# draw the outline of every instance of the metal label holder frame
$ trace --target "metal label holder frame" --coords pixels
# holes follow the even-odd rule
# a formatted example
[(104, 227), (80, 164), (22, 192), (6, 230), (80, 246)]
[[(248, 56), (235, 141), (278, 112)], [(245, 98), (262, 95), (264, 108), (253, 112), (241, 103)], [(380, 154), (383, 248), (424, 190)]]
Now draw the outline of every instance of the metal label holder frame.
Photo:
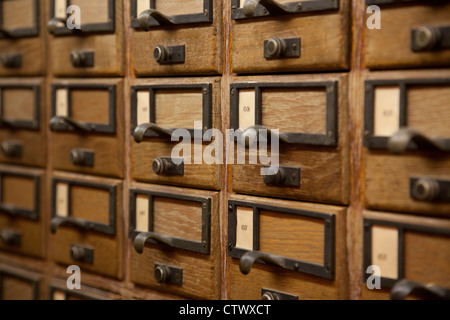
[(372, 265), (371, 261), (372, 253), (372, 226), (384, 226), (397, 228), (399, 236), (398, 237), (398, 278), (396, 279), (385, 278), (381, 277), (381, 286), (385, 288), (392, 288), (398, 280), (405, 278), (405, 238), (404, 240), (405, 231), (414, 231), (422, 233), (427, 233), (437, 235), (450, 236), (450, 229), (442, 229), (433, 227), (403, 223), (399, 222), (364, 218), (364, 263), (363, 267), (364, 279), (365, 283), (371, 275), (367, 274), (366, 273), (367, 268)]
[[(73, 84), (69, 85), (57, 84), (52, 84), (52, 105), (51, 116), (54, 117), (56, 116), (56, 93), (58, 89), (67, 89), (68, 93), (68, 99), (67, 103), (68, 107), (68, 117), (71, 117), (72, 111), (71, 92), (75, 90), (82, 90), (103, 89), (108, 90), (109, 94), (109, 124), (89, 123), (81, 122), (90, 126), (92, 133), (116, 134), (117, 128), (116, 94), (117, 90), (115, 85), (110, 85), (94, 84), (90, 85), (84, 84)], [(63, 130), (58, 130), (58, 132), (70, 132), (70, 130)]]
[[(375, 126), (375, 89), (378, 87), (396, 86), (400, 88), (400, 102), (399, 125), (400, 128), (407, 126), (407, 104), (408, 86), (422, 85), (450, 86), (450, 79), (442, 79), (412, 79), (390, 80), (369, 80), (365, 81), (365, 100), (364, 123), (364, 146), (370, 149), (388, 149), (388, 142), (390, 137), (374, 136)], [(417, 148), (412, 142), (408, 146), (408, 150), (416, 150)], [(450, 136), (449, 138), (441, 139), (444, 143), (450, 145)]]
[[(316, 0), (314, 1), (298, 1), (286, 3), (283, 3), (289, 10), (294, 12), (287, 14), (289, 15), (305, 13), (313, 13), (332, 10), (336, 10), (340, 9), (340, 0)], [(240, 8), (241, 1), (246, 1), (244, 0), (231, 0), (231, 7), (232, 11), (231, 16), (233, 20), (253, 19), (259, 17), (267, 17), (271, 15), (262, 5), (258, 4), (254, 16), (250, 17), (245, 16), (243, 9), (244, 8)]]
[[(66, 27), (57, 28), (52, 35), (57, 36), (77, 35), (80, 33), (84, 34), (99, 33), (114, 33), (116, 28), (115, 16), (116, 12), (115, 4), (115, 0), (108, 0), (108, 22), (93, 23), (89, 24), (81, 25), (81, 30), (71, 30)], [(53, 19), (55, 16), (55, 0), (50, 0), (50, 19)], [(66, 9), (71, 5), (71, 0), (66, 0)], [(66, 20), (68, 17), (66, 13)]]
[[(39, 37), (39, 30), (39, 17), (40, 15), (39, 0), (33, 0), (33, 14), (34, 26), (27, 28), (21, 28), (9, 31), (7, 31), (8, 35), (3, 34), (5, 33), (0, 32), (0, 39), (9, 38), (7, 37), (14, 38)], [(0, 0), (0, 28), (3, 29), (3, 8), (2, 4), (3, 0)]]
[[(185, 14), (172, 16), (173, 20), (176, 22), (176, 26), (181, 25), (195, 24), (206, 23), (213, 23), (213, 0), (203, 0), (203, 12), (194, 14)], [(140, 30), (140, 28), (137, 17), (141, 14), (137, 11), (137, 0), (131, 0), (131, 28)], [(166, 26), (161, 26), (159, 22), (155, 19), (151, 17), (149, 26), (154, 27), (164, 27)], [(156, 8), (156, 0), (149, 0), (150, 8)], [(205, 15), (206, 11), (209, 14)]]
[[(211, 198), (200, 197), (169, 193), (158, 192), (136, 189), (130, 189), (130, 215), (129, 238), (133, 240), (142, 232), (136, 230), (136, 199), (138, 195), (148, 196), (149, 202), (149, 232), (153, 232), (154, 228), (154, 198), (158, 197), (177, 200), (187, 201), (202, 204), (202, 237), (201, 241), (195, 241), (172, 237), (171, 237), (175, 245), (173, 247), (203, 254), (210, 255), (211, 239)], [(154, 244), (158, 244), (157, 242), (150, 240), (147, 241)]]
[[(36, 174), (32, 174), (18, 173), (6, 171), (0, 171), (0, 212), (19, 217), (35, 221), (39, 221), (40, 217), (40, 182), (41, 176)], [(9, 205), (5, 205), (3, 202), (3, 189), (4, 191), (3, 178), (6, 176), (8, 176), (21, 178), (32, 179), (34, 186), (34, 209), (30, 210), (29, 209), (17, 208), (14, 207), (13, 212), (8, 212)]]
[(242, 201), (230, 200), (228, 202), (229, 209), (228, 214), (228, 255), (233, 258), (239, 259), (250, 250), (236, 248), (237, 207), (253, 208), (253, 228), (254, 232), (253, 237), (253, 251), (259, 251), (260, 235), (260, 211), (264, 210), (316, 219), (323, 220), (324, 224), (324, 264), (320, 265), (315, 263), (282, 257), (290, 270), (301, 272), (323, 278), (328, 279), (335, 279), (335, 215), (318, 212), (260, 204)]
[(70, 221), (78, 221), (82, 219), (72, 217), (71, 202), (72, 204), (71, 191), (72, 186), (76, 186), (83, 187), (106, 190), (109, 192), (109, 224), (90, 221), (84, 229), (90, 231), (90, 230), (109, 235), (114, 236), (116, 235), (117, 215), (116, 202), (117, 204), (117, 187), (113, 185), (80, 181), (58, 178), (52, 178), (52, 200), (51, 217), (54, 218), (59, 217), (56, 212), (56, 198), (57, 184), (62, 183), (68, 185), (68, 200), (67, 198), (68, 215), (67, 219)]
[[(16, 129), (33, 130), (38, 131), (40, 128), (40, 85), (32, 85), (10, 84), (4, 84), (0, 86), (0, 128), (9, 128)], [(2, 122), (5, 120), (3, 115), (4, 113), (4, 107), (3, 90), (6, 89), (32, 89), (34, 92), (34, 120), (18, 120), (8, 121), (8, 125), (2, 125)]]
[(325, 88), (327, 96), (326, 109), (326, 134), (296, 133), (279, 133), (285, 135), (290, 144), (299, 144), (319, 146), (325, 146), (336, 147), (338, 143), (338, 81), (328, 81), (324, 82), (307, 82), (285, 83), (236, 83), (231, 85), (231, 97), (230, 102), (231, 106), (230, 115), (230, 121), (231, 129), (239, 130), (239, 89), (255, 89), (255, 125), (262, 125), (262, 93), (264, 89), (308, 89), (317, 88), (321, 89)]
[[(150, 117), (149, 122), (156, 124), (156, 103), (155, 99), (156, 91), (161, 90), (182, 90), (197, 89), (202, 90), (203, 97), (202, 108), (203, 119), (202, 120), (203, 126), (201, 134), (202, 138), (205, 131), (213, 128), (213, 117), (212, 84), (190, 84), (186, 85), (155, 85), (133, 86), (131, 88), (131, 134), (133, 137), (138, 121), (138, 116), (137, 107), (138, 103), (137, 98), (137, 92), (147, 90), (150, 92)], [(146, 138), (159, 138), (160, 135), (152, 131), (148, 131), (145, 135)], [(190, 129), (186, 128), (189, 132), (193, 140), (196, 135), (195, 129)], [(179, 129), (177, 128), (169, 128), (172, 130)]]

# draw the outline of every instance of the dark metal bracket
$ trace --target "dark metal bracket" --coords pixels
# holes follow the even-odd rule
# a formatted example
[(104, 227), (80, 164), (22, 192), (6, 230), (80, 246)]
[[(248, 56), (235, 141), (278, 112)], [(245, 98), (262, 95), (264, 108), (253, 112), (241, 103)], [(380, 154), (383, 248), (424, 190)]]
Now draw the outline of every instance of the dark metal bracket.
[[(314, 89), (325, 89), (327, 94), (326, 111), (326, 134), (297, 133), (295, 132), (279, 132), (279, 138), (281, 142), (291, 144), (298, 144), (336, 147), (338, 143), (338, 81), (329, 81), (327, 82), (309, 82), (287, 83), (236, 83), (231, 85), (231, 98), (230, 103), (231, 107), (230, 114), (231, 129), (236, 131), (235, 137), (238, 137), (240, 133), (245, 135), (246, 131), (249, 129), (259, 130), (264, 129), (268, 130), (268, 136), (270, 128), (266, 128), (262, 126), (262, 93), (264, 89)], [(239, 89), (255, 89), (255, 127), (239, 129)]]
[[(306, 1), (308, 2), (301, 1), (297, 2), (297, 1), (286, 3), (282, 3), (272, 0), (231, 0), (231, 16), (233, 20), (250, 19), (248, 18), (296, 14), (305, 13), (319, 13), (323, 11), (336, 10), (340, 8), (339, 0), (324, 0)], [(241, 9), (241, 2), (243, 2), (243, 5)]]
[(440, 27), (426, 26), (422, 26), (411, 31), (411, 49), (413, 52), (436, 51), (446, 49), (450, 49), (450, 26)]
[(450, 289), (441, 287), (431, 284), (427, 285), (417, 282), (411, 281), (406, 279), (402, 279), (395, 284), (391, 291), (391, 300), (405, 300), (409, 296), (413, 294), (418, 295), (422, 298), (432, 300), (450, 300)]
[(446, 180), (430, 178), (410, 178), (410, 195), (413, 200), (427, 202), (433, 202), (438, 203), (442, 202), (446, 203), (450, 203), (450, 181)]
[(77, 262), (82, 262), (90, 264), (94, 264), (94, 249), (82, 245), (76, 244), (72, 244), (70, 253), (73, 260)]
[[(177, 194), (155, 192), (143, 190), (133, 189), (130, 192), (130, 217), (129, 238), (133, 239), (135, 248), (138, 253), (143, 253), (145, 243), (159, 244), (163, 244), (173, 248), (183, 249), (189, 251), (201, 253), (206, 255), (210, 255), (211, 235), (211, 199), (207, 198)], [(202, 204), (202, 237), (201, 241), (195, 241), (160, 235), (153, 232), (154, 228), (154, 198), (157, 197), (179, 200), (188, 201)], [(148, 210), (149, 214), (149, 224), (148, 228), (149, 232), (141, 232), (136, 229), (136, 199), (138, 195), (144, 195), (149, 197), (149, 206)], [(140, 240), (137, 241), (138, 236)]]
[(185, 63), (186, 57), (186, 45), (171, 46), (165, 47), (167, 46), (158, 45), (154, 50), (154, 58), (156, 62), (162, 65), (181, 64)]
[[(55, 22), (59, 20), (55, 16), (55, 0), (50, 0), (50, 11), (49, 32), (54, 36), (58, 36), (77, 35), (81, 34), (102, 33), (115, 33), (115, 17), (116, 11), (115, 4), (115, 0), (108, 0), (108, 22), (94, 23), (81, 25), (81, 30), (73, 29), (75, 30), (68, 29), (65, 23), (61, 24), (61, 26)], [(66, 8), (71, 5), (71, 0), (66, 0)], [(69, 17), (66, 15), (65, 20)]]
[[(213, 23), (213, 0), (203, 0), (203, 12), (192, 14), (185, 14), (181, 15), (167, 16), (155, 9), (156, 7), (156, 0), (149, 0), (149, 8), (151, 9), (144, 12), (137, 12), (137, 0), (131, 0), (131, 27), (134, 29), (138, 29), (147, 31), (154, 27), (160, 27), (184, 25), (203, 23)], [(139, 24), (139, 18), (140, 18), (144, 21)]]
[(279, 39), (281, 38), (273, 38), (264, 41), (264, 58), (270, 60), (276, 59), (293, 58), (299, 58), (301, 55), (301, 38)]
[(0, 39), (5, 38), (18, 38), (35, 37), (39, 36), (39, 19), (40, 15), (39, 4), (39, 0), (33, 0), (32, 4), (33, 16), (33, 26), (28, 28), (20, 28), (12, 30), (8, 30), (4, 29), (3, 22), (4, 17), (3, 16), (3, 0), (0, 0)]
[(18, 53), (2, 53), (0, 57), (0, 59), (4, 68), (11, 69), (18, 69), (22, 67), (22, 54)]
[(184, 159), (176, 159), (181, 164), (175, 164), (172, 158), (158, 157), (160, 158), (155, 159), (152, 164), (152, 168), (155, 173), (159, 175), (174, 176), (184, 176)]
[(299, 298), (298, 296), (285, 293), (273, 290), (261, 288), (261, 300), (298, 300)]
[(180, 286), (182, 286), (183, 282), (183, 269), (166, 265), (160, 264), (155, 263), (155, 272), (154, 270), (155, 279), (160, 283), (165, 283), (172, 284)]
[[(285, 269), (304, 273), (327, 279), (335, 279), (335, 216), (333, 215), (319, 212), (272, 206), (241, 201), (229, 200), (228, 223), (228, 255), (233, 258), (240, 259), (240, 269), (243, 274), (248, 274), (255, 262), (275, 265)], [(261, 210), (270, 211), (301, 216), (321, 220), (324, 222), (324, 264), (322, 265), (266, 253), (259, 251), (259, 244), (260, 240), (259, 233), (259, 216)], [(253, 228), (254, 232), (253, 237), (253, 250), (240, 249), (236, 247), (237, 228), (237, 207), (253, 208), (254, 224)]]
[(3, 229), (0, 234), (0, 238), (2, 242), (9, 246), (11, 246), (20, 247), (22, 242), (22, 237), (21, 233), (13, 230), (7, 229)]
[[(301, 169), (299, 168), (283, 167), (279, 167), (277, 173), (273, 175), (264, 175), (263, 180), (265, 184), (281, 186), (296, 187), (300, 187), (301, 175)], [(265, 167), (268, 168), (270, 167)]]
[(21, 141), (9, 140), (5, 140), (1, 145), (1, 150), (3, 154), (7, 157), (14, 158), (21, 158), (23, 154), (23, 145)]
[(71, 163), (77, 166), (92, 167), (94, 167), (95, 154), (93, 151), (82, 149), (73, 149), (70, 154), (70, 159)]
[(94, 51), (83, 51), (75, 50), (71, 52), (70, 59), (71, 62), (73, 67), (78, 68), (93, 68), (95, 63), (95, 55)]

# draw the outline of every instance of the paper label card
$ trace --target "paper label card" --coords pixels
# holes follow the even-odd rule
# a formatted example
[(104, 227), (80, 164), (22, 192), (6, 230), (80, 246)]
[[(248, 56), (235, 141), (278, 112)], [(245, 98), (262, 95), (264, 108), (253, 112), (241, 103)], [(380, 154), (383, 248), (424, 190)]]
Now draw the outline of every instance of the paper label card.
[(372, 264), (377, 265), (380, 269), (382, 278), (398, 279), (398, 256), (399, 252), (398, 243), (399, 232), (397, 228), (382, 226), (372, 226)]
[(241, 130), (245, 130), (255, 125), (255, 101), (256, 93), (254, 89), (248, 90), (239, 90), (239, 127)]
[(142, 232), (149, 232), (149, 200), (148, 196), (142, 195), (138, 195), (136, 198), (136, 230)]
[(400, 87), (380, 87), (375, 89), (375, 101), (374, 124), (374, 135), (380, 137), (390, 137), (398, 131), (400, 127)]
[(56, 187), (56, 215), (60, 217), (68, 217), (69, 215), (69, 209), (68, 207), (69, 203), (68, 199), (69, 195), (69, 188), (68, 184), (64, 183), (58, 183)]
[(239, 248), (249, 250), (253, 250), (253, 245), (254, 225), (253, 220), (254, 222), (254, 215), (253, 208), (249, 208), (237, 207), (237, 214), (236, 237), (236, 247)]

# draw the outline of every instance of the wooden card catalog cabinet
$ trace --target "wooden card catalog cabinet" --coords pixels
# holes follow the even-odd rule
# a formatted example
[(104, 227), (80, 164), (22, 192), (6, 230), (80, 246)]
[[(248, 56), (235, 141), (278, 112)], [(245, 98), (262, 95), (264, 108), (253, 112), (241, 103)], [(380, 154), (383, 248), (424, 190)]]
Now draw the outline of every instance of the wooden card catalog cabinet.
[(42, 13), (44, 10), (45, 0), (1, 0), (0, 6), (0, 76), (11, 76), (15, 75), (22, 76), (35, 76), (44, 75), (46, 66), (45, 57), (46, 53), (45, 46), (45, 24)]
[(12, 78), (8, 79), (0, 80), (0, 162), (41, 167), (45, 167), (46, 163), (46, 134), (47, 128), (45, 124), (46, 114), (44, 104), (44, 92), (41, 79), (21, 79)]
[[(228, 159), (228, 163), (232, 163), (232, 190), (238, 193), (330, 203), (347, 204), (349, 200), (349, 166), (347, 80), (346, 75), (320, 75), (313, 78), (304, 76), (276, 77), (259, 77), (243, 78), (231, 85), (231, 129), (235, 130), (233, 147), (229, 154), (235, 159)], [(277, 172), (269, 171), (278, 168)]]
[(0, 249), (8, 252), (41, 258), (45, 258), (46, 248), (46, 233), (44, 227), (46, 221), (45, 208), (45, 176), (44, 172), (40, 170), (23, 168), (0, 165)]
[(43, 277), (36, 273), (14, 267), (4, 265), (0, 265), (0, 301), (19, 301), (40, 300), (40, 284)]
[(50, 35), (50, 51), (52, 58), (51, 62), (53, 73), (58, 76), (119, 76), (124, 74), (124, 57), (125, 47), (123, 25), (123, 2), (119, 0), (49, 0), (48, 5), (50, 19), (47, 24), (47, 28)]
[(136, 283), (153, 289), (189, 298), (200, 299), (211, 299), (216, 300), (220, 298), (220, 285), (221, 263), (219, 232), (219, 193), (189, 189), (183, 189), (153, 186), (135, 183), (130, 191), (130, 224), (129, 237), (132, 243), (131, 260), (131, 280)]
[[(388, 299), (401, 300), (409, 298), (430, 299), (450, 299), (450, 276), (448, 270), (450, 266), (450, 221), (441, 219), (423, 218), (379, 212), (372, 212), (366, 211), (364, 215), (364, 279), (362, 295), (362, 299)], [(378, 280), (374, 279), (378, 275)]]
[(365, 174), (366, 206), (373, 209), (397, 211), (435, 215), (450, 215), (450, 110), (447, 105), (450, 98), (450, 75), (447, 71), (438, 78), (433, 78), (424, 73), (415, 78), (409, 76), (399, 77), (388, 76), (382, 79), (377, 75), (366, 81), (365, 120), (365, 142), (366, 148)]
[(177, 79), (176, 83), (172, 80), (161, 79), (156, 83), (141, 80), (135, 81), (131, 89), (131, 133), (133, 137), (132, 148), (132, 154), (133, 178), (139, 181), (219, 190), (222, 183), (222, 135), (211, 138), (212, 129), (221, 129), (220, 84), (220, 79), (214, 79), (182, 80)]
[(238, 196), (234, 196), (228, 202), (228, 254), (230, 258), (228, 272), (231, 300), (254, 300), (259, 299), (270, 300), (346, 299), (347, 293), (345, 230), (345, 222), (346, 208), (293, 202), (288, 201)]
[(52, 142), (50, 146), (50, 154), (53, 158), (53, 165), (55, 169), (116, 177), (123, 177), (124, 131), (123, 109), (122, 80), (83, 80), (54, 83), (51, 88), (52, 104), (50, 125)]
[[(381, 28), (375, 29), (364, 28), (365, 38), (365, 54), (366, 66), (372, 69), (427, 67), (450, 65), (450, 5), (449, 1), (429, 0), (365, 0), (367, 6), (376, 5), (381, 8)], [(365, 21), (375, 13), (369, 8)]]
[(67, 266), (74, 264), (78, 265), (83, 270), (98, 273), (118, 279), (122, 279), (123, 275), (123, 237), (121, 232), (122, 220), (122, 182), (118, 180), (104, 179), (75, 175), (77, 176), (57, 174), (52, 181), (52, 216), (50, 225), (53, 260)]
[(54, 279), (50, 286), (50, 300), (94, 300), (98, 301), (109, 300), (120, 300), (119, 296), (117, 295), (84, 285), (82, 285), (81, 289), (77, 289), (71, 290), (67, 288), (66, 280)]
[(331, 70), (343, 70), (349, 68), (350, 45), (351, 37), (349, 32), (351, 19), (350, 8), (351, 1), (345, 0), (313, 0), (300, 2), (287, 0), (265, 1), (241, 0), (231, 0), (232, 24), (232, 72), (241, 73), (281, 72)]
[(133, 65), (134, 72), (137, 76), (160, 75), (203, 74), (218, 74), (222, 72), (223, 48), (222, 13), (223, 13), (222, 0), (131, 0), (131, 14)]

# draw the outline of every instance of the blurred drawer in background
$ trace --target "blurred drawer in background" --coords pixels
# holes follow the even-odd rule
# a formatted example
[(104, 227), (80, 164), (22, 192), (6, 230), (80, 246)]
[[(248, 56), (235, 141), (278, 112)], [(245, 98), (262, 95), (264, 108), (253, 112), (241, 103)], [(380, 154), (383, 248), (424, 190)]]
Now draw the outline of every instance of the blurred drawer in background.
[(373, 209), (406, 212), (416, 214), (441, 215), (450, 216), (450, 110), (447, 105), (450, 98), (450, 73), (446, 71), (439, 72), (426, 72), (404, 73), (400, 72), (368, 74), (366, 83), (365, 116), (365, 180), (366, 207)]
[(50, 300), (120, 300), (120, 296), (112, 293), (103, 291), (96, 288), (90, 287), (85, 285), (84, 280), (81, 289), (71, 290), (67, 288), (67, 280), (53, 279), (50, 286)]
[(0, 249), (13, 253), (34, 256), (32, 257), (44, 258), (46, 254), (46, 231), (45, 227), (47, 222), (45, 195), (45, 185), (46, 183), (45, 174), (42, 170), (0, 165), (0, 240)]
[[(202, 141), (209, 129), (221, 129), (221, 115), (220, 78), (201, 78), (197, 79), (181, 79), (135, 80), (131, 88), (131, 133), (134, 137), (132, 144), (132, 162), (133, 178), (140, 181), (219, 190), (222, 183), (222, 161), (221, 153), (223, 146), (219, 143), (223, 135), (214, 138), (217, 143), (216, 153), (212, 153), (209, 148), (216, 145), (210, 141), (201, 142), (193, 140), (197, 135)], [(190, 136), (171, 142), (171, 136), (175, 129), (181, 129), (174, 133), (181, 132)], [(175, 159), (180, 160), (181, 164), (174, 164)], [(204, 158), (205, 154), (212, 155), (209, 159)], [(187, 152), (176, 152), (182, 148)], [(214, 161), (218, 157), (219, 161)]]
[(122, 182), (118, 180), (104, 179), (93, 177), (55, 173), (52, 182), (52, 216), (50, 228), (52, 235), (50, 236), (51, 244), (52, 259), (65, 266), (76, 264), (84, 271), (98, 273), (118, 279), (123, 279), (123, 253), (124, 239), (122, 231)]
[(25, 300), (41, 300), (41, 290), (42, 276), (37, 273), (15, 267), (3, 265), (0, 264), (0, 300), (8, 301)]
[[(239, 193), (339, 204), (349, 204), (349, 152), (347, 75), (339, 74), (335, 75), (317, 75), (257, 77), (234, 78), (231, 87), (231, 128), (242, 132), (253, 141), (257, 133), (265, 135), (263, 130), (267, 128), (268, 152), (264, 151), (261, 147), (263, 140), (259, 141), (258, 159), (252, 163), (249, 148), (242, 149), (242, 139), (236, 138), (232, 170), (232, 191)], [(279, 156), (279, 171), (274, 175), (264, 175), (260, 170), (274, 164), (275, 156)], [(272, 147), (271, 142), (279, 136), (279, 152)], [(264, 163), (268, 154), (271, 158), (271, 164)], [(243, 165), (240, 157), (245, 151), (245, 161)], [(279, 134), (273, 134), (271, 130), (278, 130)]]
[(35, 0), (4, 0), (0, 2), (0, 16), (2, 17), (0, 25), (0, 76), (37, 76), (46, 74), (46, 61), (45, 30), (44, 9), (45, 1)]
[(240, 196), (234, 195), (228, 202), (228, 253), (230, 257), (228, 271), (230, 298), (234, 300), (255, 300), (259, 299), (274, 300), (292, 299), (296, 300), (319, 299), (348, 299), (348, 285), (345, 237), (346, 208), (261, 198)]
[(52, 158), (53, 168), (61, 170), (73, 171), (83, 173), (119, 177), (123, 177), (124, 165), (124, 129), (122, 80), (71, 80), (54, 82), (51, 87), (51, 97), (50, 127), (53, 132), (50, 136), (50, 154)]
[(46, 165), (46, 150), (47, 146), (46, 141), (47, 132), (44, 84), (42, 79), (26, 79), (10, 78), (0, 80), (0, 98), (1, 102), (0, 123), (0, 142), (1, 146), (0, 161), (5, 163), (45, 167)]
[[(419, 68), (435, 66), (450, 66), (450, 3), (443, 1), (370, 0), (366, 0), (366, 5), (378, 5), (381, 10), (381, 29), (374, 29), (364, 28), (365, 38), (365, 63), (367, 67), (372, 69), (401, 68)], [(373, 14), (366, 15), (366, 20)]]
[[(123, 2), (119, 0), (98, 0), (94, 1), (86, 0), (50, 0), (47, 5), (50, 19), (47, 26), (50, 37), (50, 43), (51, 69), (54, 75), (59, 76), (119, 76), (124, 75), (124, 58), (125, 46), (123, 26)], [(76, 23), (76, 18), (79, 13), (81, 23), (80, 30), (68, 23)], [(79, 7), (79, 12), (72, 7), (72, 5)]]
[(303, 71), (344, 70), (349, 68), (351, 41), (351, 27), (350, 0), (315, 0), (295, 2), (288, 0), (266, 1), (242, 0), (232, 0), (232, 72), (241, 73), (285, 72)]
[(221, 262), (219, 220), (219, 193), (199, 190), (163, 187), (140, 184), (133, 184), (130, 193), (130, 224), (129, 237), (134, 248), (131, 252), (131, 279), (134, 283), (148, 287), (152, 289), (195, 299), (220, 299), (221, 285)]
[(450, 220), (435, 219), (365, 211), (364, 216), (364, 269), (365, 277), (372, 286), (377, 281), (367, 278), (372, 276), (372, 272), (368, 271), (369, 266), (377, 266), (379, 270), (381, 289), (375, 289), (370, 290), (366, 283), (363, 284), (362, 299), (400, 299), (413, 298), (450, 299), (450, 275), (448, 271), (450, 267)]
[(141, 76), (196, 74), (222, 74), (223, 53), (222, 0), (152, 0), (131, 0), (132, 39), (133, 65), (134, 74)]

